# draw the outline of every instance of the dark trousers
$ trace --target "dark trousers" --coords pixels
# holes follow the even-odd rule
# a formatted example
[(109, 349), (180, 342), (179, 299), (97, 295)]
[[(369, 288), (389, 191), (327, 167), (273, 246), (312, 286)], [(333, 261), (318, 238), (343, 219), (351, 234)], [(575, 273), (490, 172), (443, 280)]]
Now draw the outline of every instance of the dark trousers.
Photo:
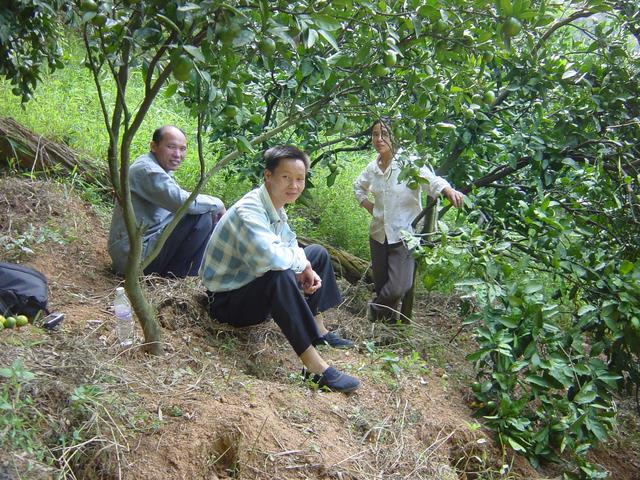
[(415, 261), (411, 253), (402, 242), (390, 244), (386, 242), (382, 244), (370, 238), (373, 277), (376, 296), (371, 307), (376, 317), (383, 318), (394, 318), (401, 299), (408, 292), (412, 285), (415, 266)]
[(322, 281), (322, 287), (310, 296), (305, 296), (301, 291), (294, 272), (290, 270), (278, 271), (272, 270), (242, 287), (228, 292), (209, 293), (209, 315), (219, 321), (239, 327), (255, 325), (266, 321), (270, 313), (298, 356), (302, 353), (320, 336), (314, 316), (318, 313), (340, 304), (341, 300), (329, 254), (324, 248), (318, 245), (310, 245), (304, 249), (307, 258)]
[(197, 275), (209, 238), (215, 226), (211, 213), (195, 215), (185, 215), (178, 224), (166, 241), (157, 257), (143, 270), (146, 275), (154, 273), (164, 277), (173, 276), (180, 278)]

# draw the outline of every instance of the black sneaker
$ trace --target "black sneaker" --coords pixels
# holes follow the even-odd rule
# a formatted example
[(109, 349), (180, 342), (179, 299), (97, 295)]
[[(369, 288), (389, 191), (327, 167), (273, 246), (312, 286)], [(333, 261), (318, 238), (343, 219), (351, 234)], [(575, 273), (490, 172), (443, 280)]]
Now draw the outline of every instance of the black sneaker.
[(355, 345), (353, 341), (340, 337), (337, 333), (333, 332), (328, 332), (328, 333), (320, 337), (313, 342), (313, 346), (328, 345), (332, 347), (344, 349), (353, 348)]
[(312, 374), (303, 369), (303, 375), (305, 379), (318, 385), (320, 388), (325, 387), (330, 390), (339, 392), (348, 393), (357, 390), (360, 386), (360, 381), (356, 378), (345, 373), (341, 372), (333, 367), (329, 367), (320, 375), (316, 374)]

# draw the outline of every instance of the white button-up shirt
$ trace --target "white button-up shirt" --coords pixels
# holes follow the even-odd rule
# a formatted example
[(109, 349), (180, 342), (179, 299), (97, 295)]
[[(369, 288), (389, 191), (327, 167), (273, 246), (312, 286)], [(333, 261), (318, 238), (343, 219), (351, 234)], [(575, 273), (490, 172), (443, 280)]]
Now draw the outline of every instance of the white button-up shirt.
[(405, 231), (414, 232), (411, 223), (422, 210), (421, 192), (425, 191), (431, 197), (437, 197), (443, 189), (451, 185), (443, 178), (435, 175), (431, 169), (425, 166), (420, 169), (420, 176), (429, 182), (425, 184), (420, 184), (420, 188), (412, 189), (408, 187), (406, 181), (398, 182), (398, 176), (401, 170), (400, 164), (395, 158), (384, 172), (378, 167), (377, 159), (369, 163), (354, 182), (354, 193), (360, 204), (372, 194), (374, 206), (369, 231), (371, 238), (380, 243), (385, 243), (385, 237), (390, 245), (401, 241), (400, 232)]

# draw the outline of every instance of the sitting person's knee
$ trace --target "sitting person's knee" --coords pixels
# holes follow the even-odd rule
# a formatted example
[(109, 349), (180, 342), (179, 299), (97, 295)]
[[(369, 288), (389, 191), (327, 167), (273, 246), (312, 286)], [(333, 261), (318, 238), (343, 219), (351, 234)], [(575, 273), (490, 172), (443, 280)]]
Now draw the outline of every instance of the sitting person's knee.
[(311, 244), (304, 249), (307, 256), (311, 262), (320, 262), (329, 260), (330, 256), (326, 248), (318, 244)]
[(286, 284), (292, 285), (298, 288), (296, 276), (294, 272), (290, 270), (283, 270), (271, 271), (267, 273), (271, 276), (273, 282), (279, 285), (288, 285)]

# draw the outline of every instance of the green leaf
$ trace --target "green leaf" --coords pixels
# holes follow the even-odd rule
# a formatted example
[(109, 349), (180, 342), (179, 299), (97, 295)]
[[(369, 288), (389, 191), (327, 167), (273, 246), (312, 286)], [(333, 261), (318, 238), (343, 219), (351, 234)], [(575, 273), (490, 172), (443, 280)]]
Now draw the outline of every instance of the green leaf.
[(524, 293), (526, 294), (530, 294), (535, 293), (542, 290), (544, 288), (543, 284), (538, 281), (529, 281), (525, 287), (524, 289)]
[(319, 14), (312, 14), (308, 17), (310, 17), (314, 23), (319, 29), (327, 31), (332, 31), (340, 29), (341, 25), (339, 21), (334, 18), (327, 15)]
[(255, 150), (248, 140), (243, 136), (239, 136), (237, 137), (236, 138), (236, 148), (241, 152), (249, 154), (254, 154)]
[(592, 402), (596, 399), (597, 395), (596, 390), (592, 382), (587, 382), (589, 383), (584, 384), (580, 390), (576, 395), (573, 400), (576, 403), (580, 404), (584, 404)]
[(194, 3), (187, 3), (177, 8), (177, 11), (184, 12), (189, 12), (193, 11), (200, 10), (202, 7)]
[(608, 438), (607, 429), (603, 425), (603, 424), (596, 419), (591, 417), (587, 417), (585, 423), (586, 428), (594, 434), (596, 438), (600, 441), (604, 441)]
[(518, 451), (524, 453), (526, 453), (527, 449), (523, 445), (513, 438), (505, 435), (504, 437), (513, 450)]
[(580, 308), (577, 313), (578, 316), (582, 316), (589, 312), (596, 311), (597, 309), (595, 306), (587, 304), (588, 305), (584, 305), (581, 307)]
[(179, 35), (182, 33), (179, 27), (170, 19), (162, 14), (156, 13), (156, 17), (166, 26), (173, 30)]
[(496, 3), (496, 7), (499, 13), (503, 16), (511, 16), (514, 14), (513, 10), (513, 6), (511, 2), (508, 0), (498, 0)]
[(627, 260), (624, 260), (621, 264), (619, 270), (622, 275), (625, 275), (633, 271), (635, 267), (635, 264)]
[(336, 41), (333, 37), (328, 31), (321, 29), (320, 31), (319, 29), (319, 34), (336, 50), (340, 50), (340, 48)]
[(205, 57), (204, 57), (200, 48), (195, 46), (189, 45), (184, 45), (183, 48), (186, 52), (190, 54), (193, 58), (199, 62), (204, 63), (205, 61)]
[(544, 378), (536, 375), (527, 375), (524, 380), (529, 383), (537, 385), (546, 388), (553, 388), (550, 382)]
[(313, 29), (309, 29), (307, 32), (307, 36), (305, 42), (305, 46), (308, 48), (312, 48), (318, 38), (318, 33), (317, 31)]
[(505, 317), (501, 317), (497, 319), (499, 323), (509, 328), (514, 328), (518, 327), (519, 323), (520, 322), (516, 320), (511, 318)]
[(178, 83), (170, 83), (165, 90), (164, 93), (165, 98), (168, 98), (172, 96), (176, 93), (178, 87)]
[(252, 30), (248, 29), (243, 29), (233, 40), (232, 45), (236, 48), (241, 47), (247, 45), (255, 40), (255, 34)]
[(471, 362), (474, 362), (481, 359), (482, 358), (486, 357), (491, 351), (491, 349), (487, 348), (483, 348), (473, 353), (466, 356), (466, 359)]

